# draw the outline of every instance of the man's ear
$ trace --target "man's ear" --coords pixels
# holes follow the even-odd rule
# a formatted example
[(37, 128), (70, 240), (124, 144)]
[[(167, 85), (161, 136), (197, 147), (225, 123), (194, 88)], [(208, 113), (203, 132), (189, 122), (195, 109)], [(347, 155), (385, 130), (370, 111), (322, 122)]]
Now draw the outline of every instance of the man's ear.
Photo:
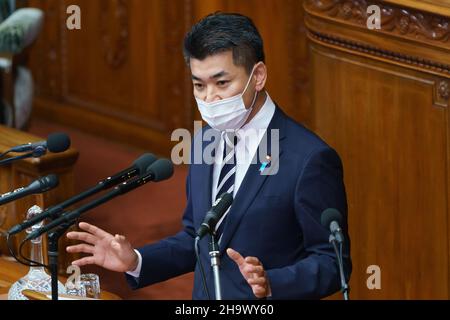
[(253, 76), (256, 80), (256, 85), (255, 87), (256, 91), (262, 91), (265, 86), (265, 85), (267, 78), (267, 69), (265, 64), (263, 63), (265, 62), (259, 62), (255, 67)]

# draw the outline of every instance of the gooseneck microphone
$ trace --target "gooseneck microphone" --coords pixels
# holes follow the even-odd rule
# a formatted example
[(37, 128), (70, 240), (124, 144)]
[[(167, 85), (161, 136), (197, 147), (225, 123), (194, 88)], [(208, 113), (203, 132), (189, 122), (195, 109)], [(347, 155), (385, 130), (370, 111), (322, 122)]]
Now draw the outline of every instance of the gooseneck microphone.
[(38, 142), (25, 144), (14, 147), (10, 149), (10, 152), (16, 152), (18, 153), (23, 152), (34, 151), (37, 149), (47, 150), (53, 153), (57, 153), (66, 151), (70, 146), (71, 142), (69, 136), (64, 133), (53, 133), (48, 136), (46, 141), (40, 141)]
[(350, 289), (347, 283), (347, 280), (345, 276), (343, 265), (343, 258), (342, 251), (343, 243), (345, 239), (342, 233), (341, 224), (342, 226), (342, 217), (340, 213), (337, 209), (332, 208), (328, 208), (322, 212), (321, 219), (321, 223), (325, 228), (329, 229), (331, 233), (329, 237), (329, 241), (333, 246), (337, 258), (337, 262), (339, 270), (339, 274), (341, 285), (341, 290), (344, 296), (344, 300), (349, 300), (349, 291)]
[(46, 149), (51, 152), (57, 153), (66, 151), (70, 146), (70, 139), (68, 135), (59, 131), (58, 133), (53, 133), (48, 136), (46, 141), (42, 141), (31, 143), (24, 144), (14, 147), (9, 150), (12, 152), (22, 152), (33, 151), (37, 148), (41, 148)]
[(206, 282), (206, 277), (200, 257), (199, 241), (207, 234), (211, 234), (211, 240), (209, 244), (209, 255), (211, 259), (211, 265), (213, 272), (215, 295), (216, 300), (222, 300), (220, 276), (220, 251), (215, 235), (215, 228), (218, 222), (230, 207), (233, 201), (233, 196), (229, 193), (223, 193), (217, 199), (211, 208), (206, 214), (202, 224), (201, 224), (196, 233), (196, 237), (194, 243), (196, 258), (201, 272), (202, 284), (208, 300), (210, 300), (210, 296)]
[(124, 194), (141, 186), (151, 181), (156, 182), (162, 181), (170, 178), (173, 174), (173, 165), (171, 161), (167, 159), (158, 159), (151, 165), (147, 169), (145, 174), (128, 182), (124, 182), (116, 187), (118, 194)]
[(229, 208), (233, 201), (233, 196), (228, 193), (223, 193), (215, 202), (210, 210), (207, 212), (203, 222), (196, 232), (199, 239), (203, 238), (206, 234), (210, 233), (211, 234), (215, 228), (216, 225), (221, 218)]
[(337, 210), (333, 208), (327, 208), (329, 209), (324, 210), (321, 216), (321, 223), (325, 228), (329, 229), (332, 235), (334, 235), (338, 243), (342, 243), (344, 238), (343, 239), (342, 230), (340, 226), (342, 223), (342, 217), (338, 210)]
[(145, 153), (133, 162), (133, 165), (126, 169), (122, 171), (99, 182), (99, 184), (102, 188), (104, 190), (126, 181), (133, 177), (142, 175), (147, 172), (147, 168), (153, 164), (157, 159), (153, 154), (149, 153)]
[(9, 236), (22, 231), (34, 225), (47, 218), (57, 218), (60, 213), (65, 209), (80, 201), (81, 201), (101, 191), (106, 190), (135, 176), (138, 176), (146, 172), (147, 167), (156, 161), (156, 157), (150, 153), (145, 153), (133, 162), (132, 166), (122, 171), (99, 182), (96, 186), (85, 191), (55, 206), (49, 208), (40, 214), (35, 216), (30, 219), (12, 227), (8, 232)]
[(63, 133), (54, 133), (49, 135), (46, 141), (42, 141), (20, 145), (12, 148), (1, 155), (2, 157), (11, 152), (21, 153), (28, 152), (28, 153), (20, 155), (5, 159), (0, 161), (0, 165), (4, 165), (15, 161), (32, 157), (34, 158), (38, 158), (46, 154), (47, 150), (54, 153), (65, 152), (70, 146), (70, 139), (67, 134)]
[(84, 205), (77, 209), (63, 215), (41, 228), (29, 234), (25, 239), (25, 241), (33, 239), (63, 224), (72, 223), (84, 213), (120, 195), (122, 195), (143, 185), (151, 181), (158, 182), (170, 178), (173, 174), (173, 165), (168, 159), (158, 159), (148, 167), (145, 174), (140, 177), (135, 178), (130, 181), (127, 181), (117, 186), (111, 191), (97, 199)]
[(40, 178), (34, 181), (30, 184), (28, 186), (19, 188), (11, 192), (0, 195), (0, 206), (10, 202), (24, 197), (30, 195), (44, 193), (58, 186), (59, 182), (58, 176), (52, 174), (47, 176)]

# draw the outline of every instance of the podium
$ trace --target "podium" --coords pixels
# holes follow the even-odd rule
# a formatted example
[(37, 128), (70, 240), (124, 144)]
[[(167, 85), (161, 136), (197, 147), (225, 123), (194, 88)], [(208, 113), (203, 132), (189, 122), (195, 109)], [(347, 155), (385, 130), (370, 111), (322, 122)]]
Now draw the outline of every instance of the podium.
[[(19, 187), (25, 186), (38, 178), (52, 173), (58, 175), (60, 183), (58, 187), (44, 194), (29, 196), (2, 206), (0, 206), (0, 255), (9, 255), (5, 237), (2, 235), (11, 227), (25, 220), (26, 213), (31, 206), (36, 205), (44, 209), (50, 206), (61, 202), (69, 198), (75, 194), (73, 169), (78, 157), (78, 151), (72, 148), (65, 152), (56, 154), (50, 153), (40, 158), (34, 159), (33, 158), (21, 160), (5, 166), (0, 166), (0, 194), (9, 192)], [(45, 138), (32, 135), (28, 133), (0, 125), (0, 154), (14, 146), (27, 143), (45, 140)], [(72, 242), (62, 238), (60, 242), (59, 263), (59, 273), (64, 274), (67, 267), (71, 261), (75, 260), (79, 255), (66, 253), (65, 248)], [(24, 232), (14, 236), (14, 249), (17, 253), (19, 244), (26, 234)], [(44, 262), (48, 263), (46, 255), (47, 249), (46, 239), (44, 239)], [(28, 245), (26, 245), (24, 252), (28, 252)]]

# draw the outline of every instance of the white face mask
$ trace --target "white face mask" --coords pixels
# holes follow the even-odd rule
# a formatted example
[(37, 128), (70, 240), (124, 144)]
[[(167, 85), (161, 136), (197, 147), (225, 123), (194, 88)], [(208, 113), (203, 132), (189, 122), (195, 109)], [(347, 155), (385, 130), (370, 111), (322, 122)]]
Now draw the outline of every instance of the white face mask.
[(242, 93), (232, 97), (212, 102), (209, 103), (195, 97), (199, 110), (204, 121), (205, 121), (214, 129), (222, 131), (229, 130), (238, 130), (244, 125), (250, 114), (256, 100), (257, 94), (256, 91), (251, 106), (247, 109), (245, 106), (243, 96), (248, 87), (254, 71), (253, 68), (249, 79)]

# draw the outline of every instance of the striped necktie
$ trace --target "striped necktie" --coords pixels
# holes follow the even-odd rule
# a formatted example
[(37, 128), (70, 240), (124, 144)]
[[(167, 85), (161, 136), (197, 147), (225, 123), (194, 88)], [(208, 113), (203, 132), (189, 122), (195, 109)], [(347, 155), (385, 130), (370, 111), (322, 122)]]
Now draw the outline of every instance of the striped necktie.
[[(234, 131), (226, 131), (223, 135), (224, 143), (224, 147), (222, 167), (218, 181), (217, 190), (215, 198), (216, 201), (224, 192), (229, 193), (233, 195), (235, 181), (236, 165), (236, 160), (235, 147), (238, 141), (238, 137)], [(227, 211), (218, 222), (216, 226), (216, 239), (219, 239), (222, 234), (225, 223), (225, 219), (229, 211), (229, 208)]]

